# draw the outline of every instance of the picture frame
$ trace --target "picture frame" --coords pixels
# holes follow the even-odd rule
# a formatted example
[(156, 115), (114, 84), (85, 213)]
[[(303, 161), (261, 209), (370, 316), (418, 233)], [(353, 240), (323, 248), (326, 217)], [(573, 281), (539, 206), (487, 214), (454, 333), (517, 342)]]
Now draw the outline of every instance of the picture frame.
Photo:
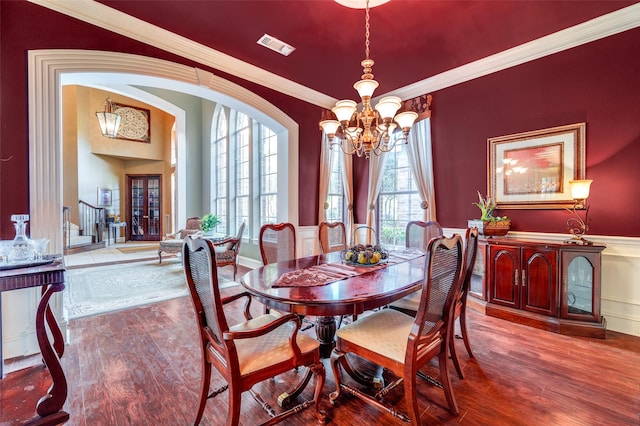
[(497, 209), (562, 209), (573, 206), (574, 201), (571, 195), (569, 181), (585, 178), (585, 138), (586, 122), (561, 126), (491, 138), (488, 139), (488, 195), (495, 201)]
[(117, 133), (116, 138), (130, 141), (146, 143), (151, 143), (150, 134), (151, 127), (150, 124), (150, 110), (133, 106), (116, 103), (114, 101), (113, 106), (114, 112), (121, 115), (121, 122)]
[(109, 189), (102, 188), (98, 188), (98, 206), (101, 207), (107, 207), (112, 205), (112, 191)]

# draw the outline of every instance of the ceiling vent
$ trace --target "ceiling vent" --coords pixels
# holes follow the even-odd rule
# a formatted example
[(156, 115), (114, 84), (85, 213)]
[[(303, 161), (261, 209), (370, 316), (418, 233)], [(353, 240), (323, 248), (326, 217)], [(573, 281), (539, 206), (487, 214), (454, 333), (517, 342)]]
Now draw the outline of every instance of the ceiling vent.
[(287, 56), (296, 49), (292, 46), (279, 40), (278, 39), (267, 34), (265, 34), (256, 42), (259, 44), (270, 49), (279, 53), (285, 56)]

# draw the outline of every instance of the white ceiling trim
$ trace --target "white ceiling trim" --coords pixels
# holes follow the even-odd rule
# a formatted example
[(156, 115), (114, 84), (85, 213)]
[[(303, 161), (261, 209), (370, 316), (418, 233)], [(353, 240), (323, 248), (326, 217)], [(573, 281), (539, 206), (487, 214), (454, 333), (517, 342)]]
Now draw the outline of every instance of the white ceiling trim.
[(523, 44), (518, 46), (428, 78), (394, 91), (395, 95), (407, 100), (415, 97), (500, 71), (562, 51), (629, 30), (640, 26), (640, 3), (639, 3), (580, 24)]
[(177, 55), (212, 67), (255, 83), (292, 96), (312, 104), (333, 106), (337, 99), (319, 92), (218, 51), (111, 8), (91, 0), (28, 0), (33, 3), (64, 14), (99, 27), (161, 49)]
[[(30, 0), (28, 1), (144, 43), (229, 73), (304, 101), (326, 108), (334, 106), (336, 99), (267, 71), (128, 15), (91, 0)], [(640, 2), (575, 26), (439, 74), (393, 91), (394, 95), (407, 99), (448, 87), (534, 60), (555, 53), (628, 30), (640, 26)]]

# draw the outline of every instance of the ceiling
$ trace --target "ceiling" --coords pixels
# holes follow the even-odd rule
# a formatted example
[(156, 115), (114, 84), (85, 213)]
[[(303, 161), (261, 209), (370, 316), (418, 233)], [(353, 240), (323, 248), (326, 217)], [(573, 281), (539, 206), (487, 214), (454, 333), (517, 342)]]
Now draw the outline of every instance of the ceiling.
[[(142, 1), (100, 0), (102, 4), (143, 20), (335, 98), (354, 98), (356, 93), (352, 86), (362, 73), (360, 63), (364, 56), (365, 10), (345, 7), (332, 0), (268, 0), (162, 1), (154, 2)], [(386, 93), (415, 82), (572, 26), (635, 3), (626, 1), (459, 1), (393, 0), (370, 10), (370, 56), (375, 62), (373, 72), (380, 85), (375, 94)], [(266, 33), (294, 46), (296, 50), (288, 58), (258, 45), (257, 40)]]

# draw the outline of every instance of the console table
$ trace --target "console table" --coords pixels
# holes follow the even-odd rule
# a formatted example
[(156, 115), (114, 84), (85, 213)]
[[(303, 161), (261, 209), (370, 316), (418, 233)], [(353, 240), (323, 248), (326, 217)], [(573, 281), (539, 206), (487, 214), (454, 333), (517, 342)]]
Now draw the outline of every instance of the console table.
[(585, 245), (556, 242), (527, 241), (508, 238), (488, 238), (480, 241), (469, 294), (480, 300), (485, 314), (563, 334), (602, 338), (606, 338), (606, 321), (601, 315), (600, 307), (601, 291), (601, 253), (606, 247), (600, 244)]
[[(52, 376), (52, 384), (48, 391), (38, 402), (36, 408), (37, 416), (25, 424), (30, 425), (54, 425), (66, 422), (69, 418), (69, 414), (61, 410), (67, 398), (67, 382), (60, 361), (64, 351), (64, 339), (49, 305), (49, 301), (53, 294), (61, 291), (65, 288), (64, 275), (65, 270), (61, 258), (56, 258), (53, 262), (45, 265), (13, 269), (0, 270), (0, 297), (2, 292), (27, 288), (42, 287), (42, 295), (36, 311), (36, 334), (43, 361)], [(0, 306), (0, 355), (2, 352), (2, 326), (1, 303)], [(0, 365), (0, 376), (2, 378), (4, 359)], [(47, 332), (47, 325), (52, 335), (52, 342)]]
[(127, 223), (125, 222), (109, 222), (108, 225), (109, 229), (108, 230), (108, 243), (110, 246), (110, 240), (112, 232), (113, 234), (114, 244), (117, 243), (117, 236), (118, 238), (120, 228), (124, 228), (125, 236), (125, 244), (126, 242)]

